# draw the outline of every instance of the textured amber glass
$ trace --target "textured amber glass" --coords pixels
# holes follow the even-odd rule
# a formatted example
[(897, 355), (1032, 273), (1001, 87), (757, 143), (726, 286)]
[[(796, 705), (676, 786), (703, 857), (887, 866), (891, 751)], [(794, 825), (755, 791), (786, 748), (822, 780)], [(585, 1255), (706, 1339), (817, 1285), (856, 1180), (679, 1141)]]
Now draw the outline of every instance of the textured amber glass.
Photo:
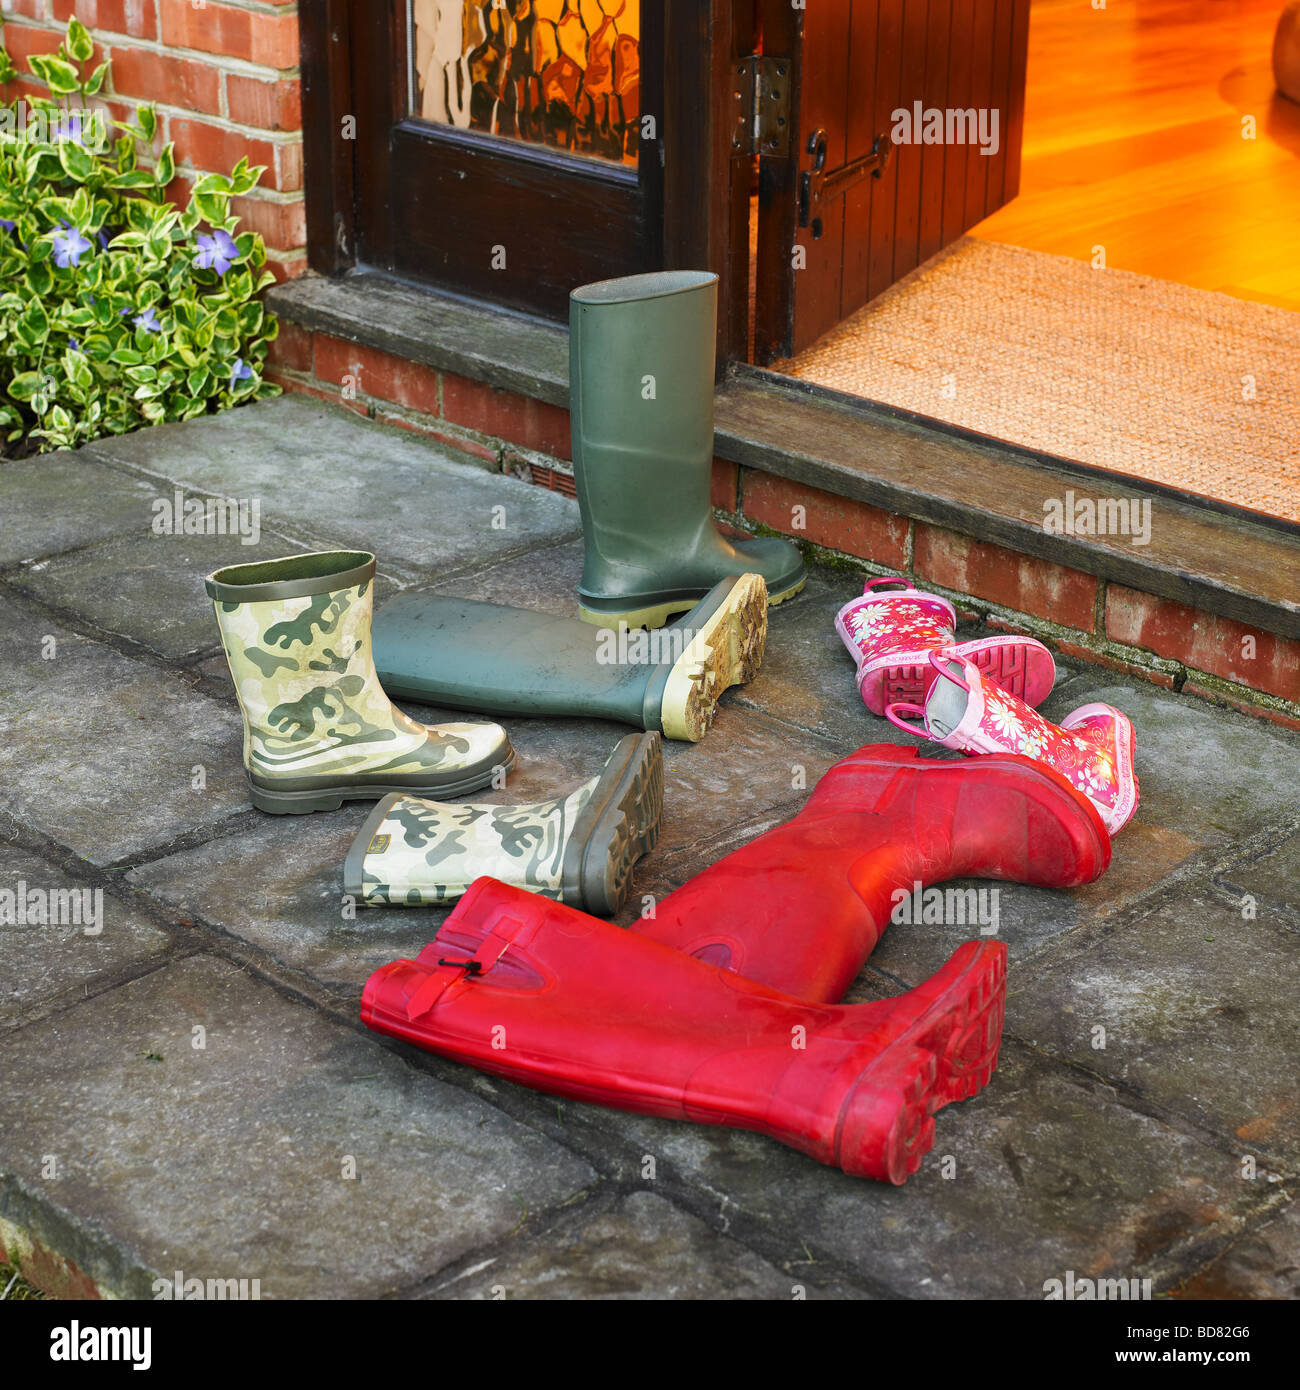
[(414, 114), (427, 120), (562, 149), (587, 156), (636, 164), (638, 145), (640, 0), (410, 0), (411, 99)]

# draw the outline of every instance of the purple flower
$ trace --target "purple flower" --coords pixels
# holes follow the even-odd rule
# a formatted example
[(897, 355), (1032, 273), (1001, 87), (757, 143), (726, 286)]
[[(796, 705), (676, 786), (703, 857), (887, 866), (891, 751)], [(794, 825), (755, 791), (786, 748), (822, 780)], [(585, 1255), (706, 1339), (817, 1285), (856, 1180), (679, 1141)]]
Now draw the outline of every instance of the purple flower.
[(92, 248), (92, 243), (84, 237), (78, 229), (65, 222), (65, 230), (53, 234), (54, 259), (57, 266), (64, 269), (79, 265), (81, 255)]
[(162, 331), (162, 327), (156, 316), (153, 308), (149, 307), (143, 313), (136, 316), (133, 320), (135, 328), (151, 332), (158, 333)]
[(0, 219), (0, 228), (7, 232), (13, 232), (16, 227), (16, 222), (4, 219)]
[(55, 143), (70, 140), (84, 146), (84, 134), (82, 128), (80, 113), (68, 113), (55, 121), (52, 130), (52, 138)]
[(198, 245), (199, 249), (194, 261), (195, 267), (215, 269), (219, 276), (223, 276), (233, 263), (239, 256), (238, 248), (228, 233), (223, 230), (217, 230), (212, 236), (202, 235), (198, 236)]
[(248, 379), (253, 376), (253, 369), (240, 358), (236, 358), (230, 377), (230, 389), (233, 391), (239, 381)]

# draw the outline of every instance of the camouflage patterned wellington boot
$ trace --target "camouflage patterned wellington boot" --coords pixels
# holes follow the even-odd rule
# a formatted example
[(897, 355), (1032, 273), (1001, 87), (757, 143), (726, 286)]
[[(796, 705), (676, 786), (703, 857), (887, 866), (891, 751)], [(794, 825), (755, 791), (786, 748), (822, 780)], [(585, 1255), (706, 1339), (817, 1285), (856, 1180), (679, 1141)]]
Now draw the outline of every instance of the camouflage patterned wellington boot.
[(767, 590), (760, 575), (748, 574), (723, 578), (681, 620), (654, 631), (594, 627), (573, 618), (439, 594), (408, 592), (388, 602), (375, 618), (375, 661), (383, 686), (398, 697), (491, 714), (604, 718), (663, 733), (668, 738), (697, 742), (711, 726), (722, 691), (751, 679), (761, 663), (766, 638)]
[(244, 718), (244, 759), (253, 805), (275, 815), (337, 809), (344, 800), (371, 799), (402, 791), (438, 796), (463, 794), (489, 784), (496, 769), (513, 766), (514, 754), (505, 731), (495, 724), (456, 723), (427, 728), (392, 706), (375, 673), (370, 636), (375, 557), (367, 552), (322, 552), (233, 566), (216, 571), (206, 581)]
[(657, 842), (663, 797), (662, 739), (658, 733), (629, 734), (617, 745), (601, 772), (566, 796), (531, 805), (443, 804), (400, 793), (386, 797), (372, 812), (345, 858), (344, 891), (366, 905), (442, 905), (458, 900), (476, 878), (485, 875), (604, 917), (618, 912), (627, 897), (633, 866)]

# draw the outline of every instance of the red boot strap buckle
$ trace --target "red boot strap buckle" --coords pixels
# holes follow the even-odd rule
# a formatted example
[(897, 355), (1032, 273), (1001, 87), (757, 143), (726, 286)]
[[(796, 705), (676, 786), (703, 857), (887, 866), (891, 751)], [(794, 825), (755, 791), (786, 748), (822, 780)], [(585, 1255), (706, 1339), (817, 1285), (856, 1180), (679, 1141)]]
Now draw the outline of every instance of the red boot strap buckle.
[(496, 964), (511, 944), (522, 925), (516, 918), (502, 918), (485, 937), (473, 959), (465, 960), (446, 958), (438, 958), (437, 966), (410, 996), (406, 1010), (408, 1020), (414, 1021), (430, 1012), (448, 988), (459, 980), (478, 978)]

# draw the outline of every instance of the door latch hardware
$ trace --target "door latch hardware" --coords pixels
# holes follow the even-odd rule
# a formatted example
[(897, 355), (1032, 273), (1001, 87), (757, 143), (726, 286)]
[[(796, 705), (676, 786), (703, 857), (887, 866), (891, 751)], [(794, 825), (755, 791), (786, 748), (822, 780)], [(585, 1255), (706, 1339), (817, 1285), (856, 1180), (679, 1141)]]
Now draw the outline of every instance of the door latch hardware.
[(826, 203), (839, 196), (869, 177), (880, 177), (887, 166), (892, 149), (892, 143), (885, 131), (876, 135), (869, 153), (828, 172), (825, 168), (828, 149), (828, 135), (823, 127), (811, 132), (807, 144), (807, 152), (812, 164), (802, 172), (799, 185), (798, 204), (798, 226), (812, 228), (814, 240), (822, 235), (821, 215)]

